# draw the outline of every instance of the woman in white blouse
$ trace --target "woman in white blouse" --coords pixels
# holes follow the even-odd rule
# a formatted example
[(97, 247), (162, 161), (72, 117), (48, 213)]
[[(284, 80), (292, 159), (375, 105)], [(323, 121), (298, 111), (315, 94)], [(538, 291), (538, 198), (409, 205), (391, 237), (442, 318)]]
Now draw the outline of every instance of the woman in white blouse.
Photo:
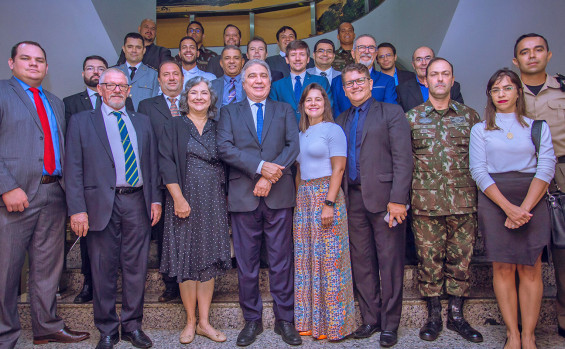
[(295, 326), (301, 335), (310, 335), (317, 339), (340, 340), (352, 333), (356, 324), (351, 271), (346, 208), (341, 183), (346, 164), (347, 146), (346, 137), (341, 127), (334, 123), (329, 99), (324, 89), (318, 83), (312, 83), (305, 88), (299, 103), (299, 109), (301, 114), (299, 139), (300, 151), (297, 161), (299, 163), (296, 182), (298, 186), (294, 219), (295, 293)]
[[(478, 204), (479, 227), (485, 239), (486, 258), (493, 263), (493, 285), (500, 310), (507, 328), (507, 340), (504, 348), (536, 348), (534, 330), (539, 316), (543, 290), (541, 267), (541, 253), (550, 240), (550, 228), (549, 215), (545, 202), (541, 200), (554, 174), (555, 160), (548, 124), (542, 124), (539, 157), (536, 157), (535, 147), (531, 137), (532, 120), (525, 117), (525, 107), (521, 81), (517, 74), (508, 69), (500, 69), (490, 79), (487, 86), (487, 101), (485, 120), (472, 128), (470, 144), (470, 167), (472, 175), (480, 189)], [(518, 303), (521, 311), (522, 334), (518, 328)], [(516, 269), (520, 280), (517, 293), (515, 278)]]

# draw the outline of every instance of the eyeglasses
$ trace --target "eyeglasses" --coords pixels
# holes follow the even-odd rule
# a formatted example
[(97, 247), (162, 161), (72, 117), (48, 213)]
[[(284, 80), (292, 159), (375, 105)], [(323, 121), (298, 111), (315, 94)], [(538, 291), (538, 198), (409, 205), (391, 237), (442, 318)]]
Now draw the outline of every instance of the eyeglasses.
[(357, 45), (357, 50), (362, 52), (368, 50), (370, 52), (375, 52), (377, 51), (377, 47), (372, 45), (368, 46), (363, 45), (359, 45), (358, 47)]
[(420, 63), (425, 62), (429, 62), (432, 58), (431, 56), (427, 56), (425, 57), (419, 57), (415, 58), (415, 62)]
[(127, 90), (130, 86), (126, 84), (105, 83), (104, 83), (100, 83), (100, 85), (104, 85), (106, 89), (110, 90), (111, 91), (116, 90), (114, 89), (118, 86), (120, 91), (125, 92), (123, 91), (127, 91)]
[(355, 80), (346, 81), (345, 83), (345, 87), (347, 88), (351, 88), (353, 87), (355, 83), (359, 86), (365, 85), (366, 81), (370, 80), (369, 78), (365, 77), (362, 78), (359, 78)]
[(197, 28), (189, 28), (188, 31), (188, 33), (196, 33), (198, 34), (202, 32), (201, 29)]
[(327, 53), (328, 54), (333, 54), (334, 52), (334, 50), (332, 49), (317, 49), (315, 52), (319, 54)]
[(389, 53), (388, 53), (384, 55), (380, 55), (376, 58), (380, 59), (389, 58), (393, 57), (393, 54)]
[(96, 71), (99, 72), (103, 72), (107, 69), (104, 67), (98, 67), (90, 66), (86, 66), (84, 70), (84, 71), (88, 72), (92, 72)]
[(489, 91), (489, 93), (492, 97), (492, 95), (497, 95), (502, 91), (504, 91), (504, 93), (508, 93), (514, 90), (516, 88), (513, 86), (504, 86), (502, 89), (498, 88), (494, 88)]

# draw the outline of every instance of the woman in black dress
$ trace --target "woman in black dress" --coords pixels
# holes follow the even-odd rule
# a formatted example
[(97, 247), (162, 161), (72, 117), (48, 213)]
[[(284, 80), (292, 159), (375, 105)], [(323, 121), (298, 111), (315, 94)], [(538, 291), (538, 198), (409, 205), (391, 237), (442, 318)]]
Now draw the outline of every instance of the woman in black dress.
[[(160, 172), (169, 193), (166, 201), (163, 249), (160, 271), (176, 278), (179, 283), (180, 293), (187, 315), (187, 325), (181, 333), (179, 340), (184, 344), (189, 344), (197, 333), (218, 342), (226, 341), (226, 336), (212, 327), (209, 322), (209, 311), (214, 288), (214, 279), (223, 274), (231, 267), (227, 205), (226, 200), (224, 166), (218, 157), (216, 145), (216, 121), (212, 120), (216, 112), (215, 104), (217, 97), (209, 81), (201, 77), (195, 77), (187, 82), (181, 97), (180, 105), (181, 117), (172, 118), (164, 128), (162, 140), (159, 145), (160, 159)], [(195, 312), (197, 301), (199, 312), (199, 322), (197, 326)]]

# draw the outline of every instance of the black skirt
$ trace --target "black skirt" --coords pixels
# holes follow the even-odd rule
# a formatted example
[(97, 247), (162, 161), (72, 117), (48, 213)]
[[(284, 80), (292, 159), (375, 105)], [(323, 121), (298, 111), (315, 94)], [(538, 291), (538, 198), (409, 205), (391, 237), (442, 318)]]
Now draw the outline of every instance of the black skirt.
[[(503, 210), (491, 200), (481, 191), (479, 191), (478, 204), (478, 212), (479, 228), (483, 235), (485, 242), (486, 257), (488, 261), (527, 265), (532, 266), (550, 241), (550, 219), (545, 197), (543, 197), (531, 212), (533, 215), (528, 223), (516, 229), (509, 229), (504, 226), (507, 217)], [(500, 191), (508, 201), (515, 205), (520, 206), (527, 194), (531, 182), (535, 174), (531, 173), (509, 172), (503, 173), (490, 174)]]

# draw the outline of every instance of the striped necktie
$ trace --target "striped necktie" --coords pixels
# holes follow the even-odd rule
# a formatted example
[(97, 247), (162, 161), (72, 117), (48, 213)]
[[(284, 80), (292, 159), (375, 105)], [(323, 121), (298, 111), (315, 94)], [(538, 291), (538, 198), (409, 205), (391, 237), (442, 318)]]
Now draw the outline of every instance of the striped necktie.
[(132, 187), (136, 185), (139, 180), (138, 170), (135, 153), (134, 153), (126, 125), (122, 118), (122, 113), (117, 111), (111, 112), (117, 119), (119, 130), (124, 151), (125, 161), (125, 174), (126, 182), (132, 186)]
[(235, 79), (233, 78), (231, 78), (229, 87), (228, 92), (228, 99), (227, 103), (230, 104), (234, 102), (236, 98), (236, 94)]
[(170, 110), (171, 114), (173, 117), (177, 117), (180, 116), (180, 112), (176, 104), (176, 98), (168, 97), (168, 99), (170, 102)]

